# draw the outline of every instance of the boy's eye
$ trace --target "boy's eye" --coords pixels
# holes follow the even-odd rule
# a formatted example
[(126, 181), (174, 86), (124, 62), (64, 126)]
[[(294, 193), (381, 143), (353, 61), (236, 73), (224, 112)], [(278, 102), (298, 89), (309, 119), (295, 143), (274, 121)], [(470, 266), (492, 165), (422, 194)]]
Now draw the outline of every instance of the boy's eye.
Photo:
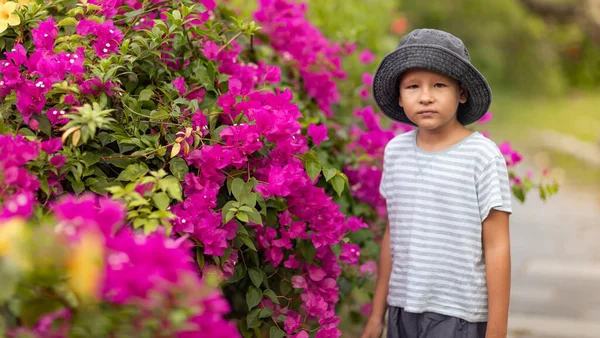
[(446, 87), (446, 85), (442, 83), (437, 83), (436, 82), (435, 87), (443, 88), (441, 87)]
[(405, 88), (410, 89), (414, 89), (418, 88), (418, 85), (409, 85)]

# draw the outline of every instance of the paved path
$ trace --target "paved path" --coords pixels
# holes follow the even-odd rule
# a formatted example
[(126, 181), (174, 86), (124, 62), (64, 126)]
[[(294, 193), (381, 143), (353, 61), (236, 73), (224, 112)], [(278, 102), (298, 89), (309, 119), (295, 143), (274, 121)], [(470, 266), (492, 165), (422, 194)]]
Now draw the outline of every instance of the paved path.
[(511, 218), (511, 237), (513, 268), (513, 285), (509, 326), (511, 337), (532, 338), (600, 338), (600, 191), (596, 188), (575, 187), (565, 186), (560, 193), (544, 203), (535, 195), (523, 205), (515, 201), (513, 216)]

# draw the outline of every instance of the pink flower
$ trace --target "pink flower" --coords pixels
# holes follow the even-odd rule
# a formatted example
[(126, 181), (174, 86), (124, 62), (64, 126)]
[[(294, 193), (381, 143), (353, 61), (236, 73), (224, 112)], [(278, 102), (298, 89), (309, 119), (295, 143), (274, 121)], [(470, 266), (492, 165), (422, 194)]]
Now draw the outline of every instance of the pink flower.
[(358, 261), (360, 254), (360, 247), (355, 244), (351, 244), (343, 243), (341, 244), (342, 248), (342, 251), (340, 256), (340, 260), (342, 263), (349, 264), (358, 265)]
[(365, 100), (369, 99), (370, 95), (370, 91), (366, 88), (361, 88), (359, 92), (359, 97), (364, 100)]
[(49, 109), (46, 113), (46, 115), (50, 121), (51, 125), (53, 126), (66, 124), (68, 121), (68, 119), (63, 117), (63, 115), (67, 114), (65, 110), (59, 110), (54, 108), (50, 109)]
[(368, 64), (373, 62), (374, 60), (375, 62), (375, 56), (370, 50), (366, 49), (359, 54), (359, 61), (364, 64)]
[(373, 77), (370, 73), (366, 72), (362, 74), (362, 82), (365, 87), (372, 87)]
[(313, 265), (312, 265), (308, 267), (308, 272), (310, 279), (316, 282), (323, 280), (324, 277), (325, 279), (326, 274), (325, 270), (319, 267), (317, 267)]
[(369, 260), (360, 266), (360, 274), (364, 276), (366, 274), (368, 274), (372, 276), (376, 275), (377, 271), (377, 263), (374, 261), (373, 260)]
[(293, 276), (291, 280), (292, 284), (293, 287), (296, 288), (303, 289), (308, 287), (307, 283), (304, 277), (299, 275), (295, 275), (297, 276)]
[(50, 160), (50, 164), (54, 166), (55, 167), (59, 167), (63, 166), (66, 162), (66, 157), (62, 155), (55, 155), (57, 156), (53, 156)]
[(50, 85), (47, 86), (43, 81), (38, 81), (34, 84), (33, 82), (27, 80), (16, 88), (16, 107), (23, 116), (23, 121), (28, 122), (32, 114), (40, 114), (46, 103), (45, 93), (47, 92)]
[(287, 317), (284, 322), (284, 327), (287, 334), (290, 335), (294, 332), (300, 327), (301, 323), (301, 318), (299, 314), (295, 311), (291, 310), (289, 310), (287, 314)]
[(204, 43), (203, 53), (208, 60), (217, 60), (217, 56), (219, 52), (219, 46), (218, 46), (212, 41), (209, 40)]
[(171, 82), (175, 87), (178, 91), (181, 96), (182, 96), (185, 94), (186, 90), (185, 80), (183, 77), (179, 77), (177, 78), (176, 78)]
[(301, 331), (296, 334), (291, 336), (291, 338), (309, 338), (309, 337), (308, 333), (304, 330)]
[(0, 220), (4, 219), (8, 219), (14, 217), (21, 217), (27, 219), (30, 217), (33, 212), (33, 206), (36, 201), (33, 195), (30, 191), (24, 191), (11, 196), (4, 200), (3, 204), (0, 208)]
[(312, 137), (313, 142), (317, 145), (318, 145), (322, 142), (329, 139), (327, 133), (328, 133), (326, 125), (315, 126), (317, 125), (311, 123), (309, 127), (308, 128), (308, 135)]
[(284, 267), (292, 269), (296, 269), (300, 267), (300, 262), (298, 262), (295, 258), (295, 254), (291, 254), (293, 255), (289, 255), (287, 260), (284, 263)]
[(86, 95), (91, 95), (96, 96), (102, 93), (104, 93), (109, 96), (113, 96), (116, 92), (112, 89), (119, 86), (108, 80), (103, 83), (99, 78), (95, 77), (82, 83), (80, 86), (81, 91)]
[(39, 127), (39, 121), (35, 120), (36, 119), (31, 119), (29, 122), (29, 127), (34, 131), (38, 131)]
[(372, 310), (372, 303), (370, 302), (368, 302), (364, 304), (360, 307), (360, 312), (364, 317), (368, 317), (371, 314)]
[(488, 122), (493, 118), (493, 114), (491, 112), (487, 112), (486, 114), (479, 119), (478, 123), (480, 124), (484, 124)]
[(47, 140), (42, 142), (41, 145), (41, 149), (45, 152), (49, 154), (52, 154), (56, 152), (61, 149), (63, 145), (60, 137), (49, 139)]
[(46, 20), (41, 22), (38, 27), (31, 30), (31, 33), (33, 37), (33, 42), (36, 47), (48, 53), (52, 53), (55, 40), (58, 36), (58, 28), (55, 22), (52, 17), (51, 17)]

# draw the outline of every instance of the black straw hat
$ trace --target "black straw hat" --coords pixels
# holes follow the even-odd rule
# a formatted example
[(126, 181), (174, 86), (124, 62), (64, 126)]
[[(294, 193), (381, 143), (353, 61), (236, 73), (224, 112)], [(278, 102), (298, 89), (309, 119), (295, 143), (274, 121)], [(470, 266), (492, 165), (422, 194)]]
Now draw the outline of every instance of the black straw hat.
[(395, 50), (384, 57), (377, 69), (373, 81), (373, 95), (377, 104), (384, 114), (396, 121), (413, 125), (415, 124), (408, 119), (403, 109), (399, 104), (399, 81), (402, 74), (411, 68), (420, 68), (440, 73), (460, 81), (468, 90), (468, 98), (466, 103), (459, 105), (457, 112), (457, 120), (463, 125), (467, 125), (477, 121), (488, 111), (491, 103), (491, 90), (485, 78), (470, 62), (470, 56), (463, 42), (458, 38), (449, 33), (433, 29), (417, 29), (404, 36)]

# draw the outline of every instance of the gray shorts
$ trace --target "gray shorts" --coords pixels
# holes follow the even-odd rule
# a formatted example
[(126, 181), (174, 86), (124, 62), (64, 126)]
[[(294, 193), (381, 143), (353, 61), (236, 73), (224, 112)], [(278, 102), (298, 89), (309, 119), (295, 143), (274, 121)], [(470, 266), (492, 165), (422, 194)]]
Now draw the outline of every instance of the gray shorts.
[(388, 329), (387, 338), (485, 338), (487, 325), (487, 322), (480, 322), (474, 323), (458, 318), (431, 312), (419, 313), (415, 313), (405, 312), (402, 308), (396, 307), (389, 307), (388, 320)]

